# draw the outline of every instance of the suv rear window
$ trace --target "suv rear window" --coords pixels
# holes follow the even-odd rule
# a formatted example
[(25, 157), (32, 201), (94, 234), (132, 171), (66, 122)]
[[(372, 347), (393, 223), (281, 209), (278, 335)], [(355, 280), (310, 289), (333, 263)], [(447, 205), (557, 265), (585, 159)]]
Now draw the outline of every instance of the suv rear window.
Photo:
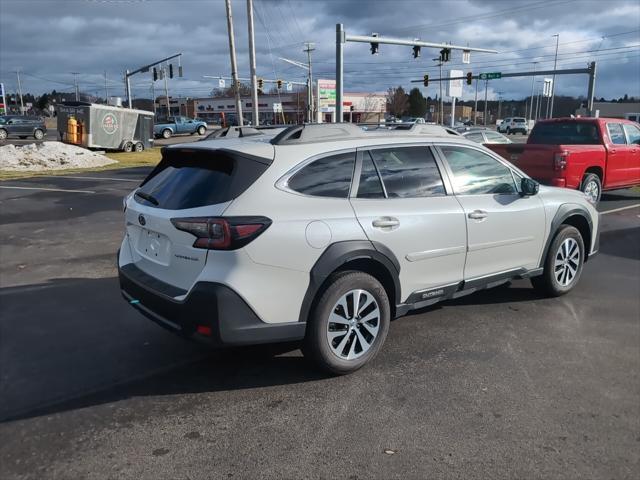
[(512, 120), (516, 123), (525, 123), (525, 119), (523, 118), (515, 118)]
[(547, 144), (558, 145), (562, 144), (575, 145), (593, 145), (602, 144), (596, 123), (589, 122), (567, 121), (560, 121), (558, 122), (549, 122), (539, 123), (535, 125), (528, 140), (528, 144)]
[(142, 204), (153, 207), (172, 210), (186, 209), (222, 203), (232, 200), (240, 195), (262, 175), (269, 165), (269, 159), (251, 158), (232, 152), (222, 150), (171, 149), (163, 151), (163, 159), (144, 181), (138, 191), (141, 195), (135, 195), (135, 200)]

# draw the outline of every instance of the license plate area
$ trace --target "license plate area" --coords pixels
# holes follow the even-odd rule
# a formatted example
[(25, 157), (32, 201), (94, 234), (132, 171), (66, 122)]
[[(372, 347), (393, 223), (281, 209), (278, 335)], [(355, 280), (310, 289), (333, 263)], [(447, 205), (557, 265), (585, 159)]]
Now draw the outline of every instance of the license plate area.
[(143, 228), (141, 228), (136, 248), (139, 255), (154, 262), (164, 265), (168, 265), (170, 257), (170, 242), (168, 237), (160, 233)]

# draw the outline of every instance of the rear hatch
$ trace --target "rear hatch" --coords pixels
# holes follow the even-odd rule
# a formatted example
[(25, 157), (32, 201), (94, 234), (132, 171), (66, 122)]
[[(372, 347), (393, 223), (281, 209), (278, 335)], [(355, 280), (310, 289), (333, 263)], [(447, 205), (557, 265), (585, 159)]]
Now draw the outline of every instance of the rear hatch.
[(126, 236), (135, 266), (156, 279), (188, 291), (196, 280), (206, 263), (208, 250), (194, 247), (195, 238), (193, 234), (177, 229), (170, 219), (193, 217), (220, 217), (233, 200), (247, 189), (268, 167), (271, 160), (243, 155), (237, 152), (223, 149), (171, 148), (163, 150), (163, 159), (128, 200), (125, 214), (126, 222)]

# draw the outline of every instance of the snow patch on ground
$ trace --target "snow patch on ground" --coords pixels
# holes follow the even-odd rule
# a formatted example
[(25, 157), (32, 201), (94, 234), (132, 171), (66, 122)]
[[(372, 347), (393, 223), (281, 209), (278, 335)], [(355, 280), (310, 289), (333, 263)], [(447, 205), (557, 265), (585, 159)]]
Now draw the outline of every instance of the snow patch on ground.
[(53, 142), (49, 141), (38, 144), (29, 144), (21, 147), (10, 144), (0, 147), (0, 170), (15, 171), (34, 171), (98, 167), (112, 164), (117, 162), (100, 153), (95, 152), (79, 147), (59, 142)]

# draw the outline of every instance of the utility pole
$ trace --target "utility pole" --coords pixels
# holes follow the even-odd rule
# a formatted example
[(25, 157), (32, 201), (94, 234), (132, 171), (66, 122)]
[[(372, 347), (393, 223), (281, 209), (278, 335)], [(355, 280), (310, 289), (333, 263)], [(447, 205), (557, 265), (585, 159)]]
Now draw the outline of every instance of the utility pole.
[(16, 72), (17, 78), (18, 94), (20, 98), (20, 114), (24, 116), (24, 108), (22, 92), (21, 85), (20, 77), (20, 73), (19, 68)]
[(505, 92), (497, 92), (499, 97), (497, 119), (500, 119), (501, 117), (501, 110), (502, 94)]
[(108, 72), (104, 71), (105, 91), (105, 101), (107, 105), (109, 102), (109, 96), (107, 80), (107, 73)]
[(253, 125), (258, 126), (259, 124), (259, 114), (258, 95), (256, 69), (255, 46), (254, 24), (253, 7), (253, 0), (247, 0), (248, 33), (249, 37), (250, 70), (252, 95), (252, 115)]
[(548, 117), (553, 118), (554, 99), (555, 93), (555, 71), (557, 67), (557, 61), (559, 41), (559, 34), (555, 34), (556, 40), (556, 46), (554, 62), (554, 72), (552, 77), (551, 94), (551, 104), (549, 113)]
[(155, 83), (152, 79), (151, 85), (152, 101), (152, 109), (155, 117), (156, 112), (156, 108), (155, 103), (156, 99), (155, 92)]
[(480, 79), (476, 78), (475, 87), (475, 94), (474, 107), (473, 124), (476, 125), (477, 119), (477, 112), (478, 92), (478, 86), (479, 80)]
[(305, 42), (305, 50), (302, 50), (307, 53), (308, 75), (308, 82), (307, 93), (308, 97), (307, 102), (308, 104), (307, 109), (308, 111), (307, 120), (309, 123), (313, 123), (314, 104), (313, 85), (311, 53), (315, 49), (314, 44), (309, 42)]
[[(533, 116), (533, 104), (534, 90), (535, 80), (536, 76), (534, 75), (532, 76), (531, 91), (531, 98), (529, 112), (528, 116), (525, 115), (528, 120), (530, 120)], [(533, 72), (535, 73), (537, 62), (533, 62)]]
[(485, 127), (487, 124), (487, 101), (488, 83), (488, 79), (486, 79), (485, 82), (485, 91), (484, 104), (483, 123)]
[(235, 95), (236, 113), (238, 126), (243, 126), (243, 119), (242, 108), (239, 85), (237, 67), (233, 23), (232, 19), (231, 0), (225, 0), (226, 11), (229, 43), (231, 66), (233, 82), (233, 86)]
[(80, 72), (72, 72), (72, 73), (74, 76), (75, 95), (76, 102), (80, 100), (79, 93), (79, 89), (78, 85), (77, 76), (79, 73)]
[(168, 87), (167, 72), (165, 66), (163, 65), (162, 69), (164, 81), (165, 97), (166, 101), (167, 113), (167, 117), (171, 116), (170, 108), (169, 95)]

